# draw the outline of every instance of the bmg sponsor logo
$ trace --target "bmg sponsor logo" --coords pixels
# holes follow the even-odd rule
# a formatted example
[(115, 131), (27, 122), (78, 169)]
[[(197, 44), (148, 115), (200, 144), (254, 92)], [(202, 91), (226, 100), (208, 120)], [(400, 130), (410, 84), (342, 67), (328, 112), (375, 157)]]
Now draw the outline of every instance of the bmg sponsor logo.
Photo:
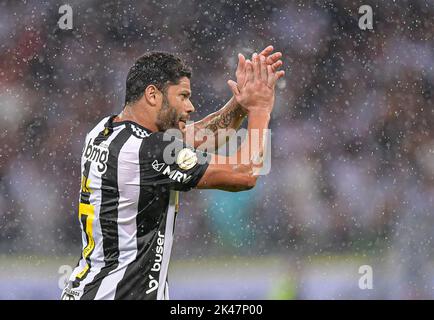
[(88, 143), (85, 149), (83, 157), (89, 161), (94, 162), (98, 164), (97, 169), (101, 174), (104, 174), (107, 168), (107, 167), (106, 163), (108, 159), (109, 151), (104, 145), (100, 145), (98, 146), (93, 144), (92, 142), (92, 138), (91, 138)]

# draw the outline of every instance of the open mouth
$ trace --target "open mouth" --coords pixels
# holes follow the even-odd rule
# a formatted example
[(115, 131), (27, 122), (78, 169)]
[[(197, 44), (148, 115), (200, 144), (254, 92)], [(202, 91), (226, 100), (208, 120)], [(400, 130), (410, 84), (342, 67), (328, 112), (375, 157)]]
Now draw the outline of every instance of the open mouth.
[(186, 128), (187, 122), (188, 122), (190, 117), (186, 114), (182, 114), (184, 115), (180, 115), (180, 117), (178, 119), (178, 125), (180, 130), (185, 130)]
[(184, 130), (186, 128), (186, 124), (187, 120), (183, 119), (180, 119), (179, 122), (179, 129)]
[(181, 118), (180, 117), (179, 122), (184, 124), (185, 125), (187, 124), (185, 123), (189, 120), (186, 118)]

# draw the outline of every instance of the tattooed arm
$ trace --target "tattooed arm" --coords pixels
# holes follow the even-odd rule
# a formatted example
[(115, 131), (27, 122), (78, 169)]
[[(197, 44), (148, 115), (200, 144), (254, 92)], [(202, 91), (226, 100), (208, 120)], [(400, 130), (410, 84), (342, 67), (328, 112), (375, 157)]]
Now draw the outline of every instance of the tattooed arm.
[[(266, 64), (264, 56), (253, 55), (252, 63), (248, 62), (247, 71), (247, 80), (246, 85), (241, 88), (237, 86), (235, 82), (231, 82), (231, 89), (237, 102), (248, 110), (248, 117), (247, 140), (242, 143), (235, 154), (228, 157), (217, 155), (211, 155), (211, 161), (196, 187), (204, 189), (217, 189), (236, 192), (250, 189), (254, 187), (263, 166), (263, 158), (265, 147), (264, 133), (268, 130), (268, 126), (275, 99), (275, 85), (277, 80), (284, 75), (284, 71), (273, 71), (271, 66)], [(248, 142), (259, 138), (257, 146), (253, 145)]]
[(212, 113), (201, 120), (193, 124), (194, 128), (194, 132), (202, 132), (205, 134), (213, 134), (214, 138), (213, 141), (206, 142), (202, 135), (197, 136), (193, 143), (195, 148), (203, 149), (207, 148), (208, 151), (215, 152), (222, 145), (227, 142), (227, 135), (223, 134), (219, 135), (219, 129), (222, 134), (222, 129), (229, 129), (238, 130), (242, 124), (247, 115), (247, 111), (240, 106), (235, 100), (233, 96), (225, 105), (224, 107), (216, 112)]
[(233, 96), (226, 104), (222, 109), (209, 115), (197, 123), (196, 126), (198, 128), (202, 128), (209, 129), (215, 133), (218, 129), (224, 129), (231, 128), (236, 130), (240, 127), (247, 114), (246, 110), (241, 107), (235, 100)]

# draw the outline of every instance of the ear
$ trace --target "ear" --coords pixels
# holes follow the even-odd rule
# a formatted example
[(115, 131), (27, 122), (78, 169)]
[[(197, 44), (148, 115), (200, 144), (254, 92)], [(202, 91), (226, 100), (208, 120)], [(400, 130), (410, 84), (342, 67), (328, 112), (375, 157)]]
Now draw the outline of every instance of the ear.
[(149, 105), (154, 106), (158, 105), (160, 100), (161, 100), (161, 93), (159, 89), (154, 85), (148, 85), (145, 90), (144, 96)]

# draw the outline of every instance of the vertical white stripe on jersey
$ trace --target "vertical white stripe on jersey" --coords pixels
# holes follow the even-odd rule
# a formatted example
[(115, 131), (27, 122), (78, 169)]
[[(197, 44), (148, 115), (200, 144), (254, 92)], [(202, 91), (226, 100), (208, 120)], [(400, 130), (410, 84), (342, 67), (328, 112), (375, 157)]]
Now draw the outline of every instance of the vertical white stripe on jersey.
[[(104, 260), (103, 241), (102, 232), (99, 218), (101, 201), (101, 186), (102, 182), (101, 175), (94, 175), (95, 171), (91, 168), (96, 165), (93, 161), (90, 165), (89, 176), (90, 184), (89, 186), (92, 191), (90, 195), (90, 204), (94, 206), (94, 219), (92, 224), (94, 243), (95, 241), (95, 247), (89, 258), (90, 258), (92, 267), (86, 277), (80, 283), (79, 287), (73, 289), (80, 293), (79, 299), (83, 293), (83, 289), (88, 283), (92, 282), (94, 278), (105, 264)], [(95, 139), (104, 128), (104, 125), (108, 118), (104, 118), (88, 135), (87, 138)], [(86, 264), (84, 258), (82, 257), (80, 264), (73, 272), (70, 277), (70, 281), (74, 281), (77, 274), (83, 270)], [(122, 130), (126, 126), (120, 126), (117, 130), (112, 133), (105, 143), (109, 145), (113, 140)], [(83, 248), (87, 245), (84, 230), (82, 230), (83, 237)], [(86, 139), (86, 146), (88, 142)]]
[(159, 277), (159, 285), (157, 293), (157, 300), (165, 300), (165, 291), (167, 275), (170, 258), (172, 245), (173, 241), (173, 235), (175, 215), (176, 203), (176, 191), (170, 191), (170, 196), (168, 209), (166, 221), (165, 233), (162, 262), (161, 263), (161, 269)]
[(117, 224), (118, 228), (119, 263), (116, 269), (111, 271), (108, 276), (103, 279), (95, 298), (97, 300), (102, 299), (106, 300), (115, 298), (117, 284), (121, 281), (127, 268), (128, 264), (135, 260), (137, 253), (137, 229), (136, 220), (138, 212), (138, 208), (140, 189), (140, 174), (139, 151), (142, 140), (132, 135), (121, 148), (118, 159), (118, 187), (119, 193), (118, 216)]

